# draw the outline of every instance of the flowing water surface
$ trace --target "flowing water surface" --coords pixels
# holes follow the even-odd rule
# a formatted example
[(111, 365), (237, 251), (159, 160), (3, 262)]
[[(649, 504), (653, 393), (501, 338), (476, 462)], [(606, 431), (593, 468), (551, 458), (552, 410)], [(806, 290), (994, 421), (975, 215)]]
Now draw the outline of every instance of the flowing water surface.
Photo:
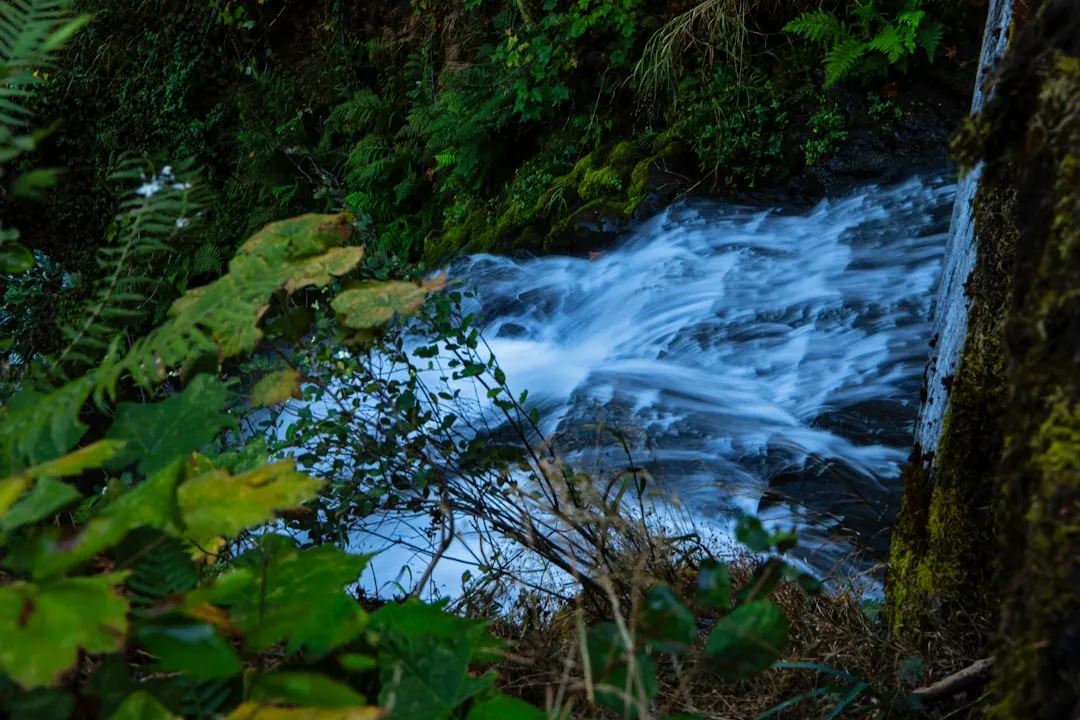
[[(899, 502), (899, 469), (908, 455), (930, 341), (931, 319), (955, 187), (942, 176), (918, 178), (886, 187), (871, 186), (805, 210), (762, 209), (694, 199), (677, 204), (623, 236), (610, 250), (587, 258), (553, 256), (523, 260), (486, 255), (468, 257), (450, 267), (450, 276), (478, 290), (472, 310), (481, 314), (484, 335), (515, 390), (529, 389), (529, 403), (541, 412), (541, 427), (558, 438), (560, 451), (574, 463), (609, 467), (627, 463), (624, 448), (577, 432), (583, 425), (600, 421), (623, 431), (636, 455), (678, 500), (682, 514), (723, 534), (741, 512), (757, 513), (777, 524), (798, 524), (806, 562), (827, 573), (856, 547), (867, 552), (867, 563), (887, 546), (887, 528)], [(409, 561), (421, 569), (427, 561), (393, 545), (375, 563), (384, 580)], [(448, 561), (435, 579), (451, 593), (463, 569)]]

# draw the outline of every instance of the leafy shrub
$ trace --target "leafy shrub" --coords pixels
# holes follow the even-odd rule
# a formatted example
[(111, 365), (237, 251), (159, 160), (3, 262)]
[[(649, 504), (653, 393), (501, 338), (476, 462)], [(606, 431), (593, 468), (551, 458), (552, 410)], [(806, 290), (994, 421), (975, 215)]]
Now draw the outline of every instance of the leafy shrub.
[(850, 75), (862, 77), (882, 73), (894, 65), (905, 71), (908, 59), (920, 48), (926, 52), (928, 59), (933, 60), (945, 30), (942, 23), (930, 17), (922, 7), (922, 0), (907, 0), (895, 14), (888, 14), (878, 3), (886, 0), (860, 0), (850, 12), (853, 20), (848, 24), (834, 13), (823, 9), (804, 13), (787, 24), (784, 29), (805, 39), (825, 50), (825, 83), (827, 87)]
[(791, 125), (788, 107), (789, 96), (784, 89), (771, 81), (755, 77), (739, 81), (720, 68), (702, 80), (685, 80), (681, 90), (678, 133), (689, 140), (703, 170), (717, 175), (729, 183), (743, 183), (753, 186), (759, 180), (781, 172), (786, 168), (784, 147)]
[(830, 108), (820, 110), (810, 118), (809, 125), (812, 136), (804, 144), (805, 161), (807, 166), (813, 165), (823, 157), (835, 151), (847, 137), (845, 117), (839, 112), (838, 106), (834, 105)]

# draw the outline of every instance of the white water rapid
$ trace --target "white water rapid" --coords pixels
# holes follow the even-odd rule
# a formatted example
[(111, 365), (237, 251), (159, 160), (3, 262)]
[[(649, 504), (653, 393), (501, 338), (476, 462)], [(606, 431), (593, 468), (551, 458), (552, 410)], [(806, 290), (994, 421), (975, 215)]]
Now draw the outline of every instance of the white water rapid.
[[(627, 234), (612, 249), (591, 258), (553, 256), (524, 260), (477, 254), (453, 265), (450, 275), (479, 291), (472, 310), (481, 314), (483, 334), (516, 392), (525, 388), (547, 434), (555, 432), (558, 451), (575, 463), (609, 468), (627, 463), (621, 447), (597, 445), (595, 432), (582, 439), (576, 429), (601, 419), (634, 440), (635, 459), (661, 478), (694, 522), (725, 533), (741, 512), (757, 513), (782, 526), (796, 521), (811, 564), (828, 573), (855, 546), (880, 548), (899, 497), (899, 471), (908, 454), (916, 417), (954, 186), (942, 177), (913, 179), (890, 187), (871, 187), (800, 212), (741, 207), (701, 199), (676, 205)], [(392, 545), (376, 561), (384, 579), (409, 562), (420, 573), (427, 559)], [(434, 579), (450, 593), (464, 568), (448, 561)]]
[[(888, 187), (871, 186), (804, 210), (762, 209), (702, 200), (681, 202), (623, 236), (611, 249), (588, 258), (553, 256), (522, 260), (486, 255), (466, 257), (449, 268), (450, 277), (478, 291), (468, 310), (480, 315), (482, 332), (515, 394), (524, 389), (561, 456), (584, 467), (618, 468), (628, 462), (622, 447), (579, 429), (599, 420), (624, 432), (638, 464), (646, 466), (678, 500), (679, 511), (703, 534), (725, 536), (741, 513), (753, 513), (780, 527), (798, 526), (804, 561), (827, 575), (840, 563), (865, 568), (870, 560), (849, 563), (852, 547), (885, 550), (886, 532), (899, 501), (899, 471), (910, 450), (955, 186), (945, 176), (916, 178)], [(390, 593), (412, 585), (431, 559), (422, 549), (439, 543), (412, 522), (372, 517), (377, 525), (353, 536), (357, 551), (379, 551), (364, 582), (372, 590)], [(439, 593), (457, 595), (467, 565), (453, 559), (475, 556), (477, 537), (462, 522), (460, 538), (431, 577)]]

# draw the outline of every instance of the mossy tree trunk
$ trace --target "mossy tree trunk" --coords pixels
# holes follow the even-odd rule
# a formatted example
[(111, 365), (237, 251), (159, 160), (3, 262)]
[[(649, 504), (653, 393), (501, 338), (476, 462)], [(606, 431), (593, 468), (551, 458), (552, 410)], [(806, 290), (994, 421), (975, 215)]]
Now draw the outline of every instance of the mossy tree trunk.
[(1029, 4), (1027, 17), (1016, 20), (1009, 52), (998, 76), (995, 96), (961, 134), (956, 145), (964, 163), (987, 162), (979, 206), (979, 259), (969, 287), (974, 303), (963, 360), (954, 382), (946, 424), (932, 474), (917, 462), (909, 469), (903, 517), (894, 544), (895, 577), (889, 582), (893, 626), (902, 631), (934, 622), (951, 631), (977, 626), (997, 610), (991, 650), (995, 658), (992, 717), (1006, 718), (1080, 718), (1080, 4), (1073, 0), (1047, 0)]

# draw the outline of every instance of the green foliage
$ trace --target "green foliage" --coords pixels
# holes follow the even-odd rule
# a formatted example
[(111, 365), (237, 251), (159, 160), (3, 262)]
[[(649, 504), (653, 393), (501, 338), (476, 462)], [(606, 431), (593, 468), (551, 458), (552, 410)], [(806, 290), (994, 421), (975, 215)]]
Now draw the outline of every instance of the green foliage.
[(836, 151), (843, 141), (847, 139), (846, 123), (845, 118), (840, 112), (837, 106), (833, 105), (830, 109), (821, 109), (810, 118), (809, 124), (812, 137), (808, 138), (804, 144), (805, 162), (807, 166), (813, 165), (826, 155)]
[(193, 379), (181, 393), (159, 403), (119, 403), (116, 407), (113, 422), (106, 437), (122, 445), (123, 450), (112, 458), (108, 466), (111, 470), (120, 470), (135, 462), (139, 473), (149, 476), (163, 469), (172, 458), (189, 454), (205, 446), (224, 429), (234, 424), (233, 419), (224, 413), (228, 393), (224, 386), (214, 378), (206, 375), (199, 375)]
[(745, 183), (752, 187), (760, 180), (782, 174), (789, 165), (785, 161), (785, 141), (792, 129), (789, 111), (790, 96), (783, 88), (766, 79), (748, 76), (741, 81), (719, 68), (702, 80), (691, 79), (684, 82), (681, 89), (683, 109), (680, 113), (679, 129), (681, 135), (691, 138), (691, 144), (703, 170), (718, 175), (727, 183)]
[(806, 12), (788, 23), (783, 30), (797, 35), (826, 51), (824, 62), (827, 88), (850, 74), (861, 77), (883, 73), (894, 65), (906, 72), (908, 59), (920, 49), (924, 50), (929, 60), (933, 60), (945, 30), (943, 23), (930, 17), (922, 7), (922, 0), (905, 0), (904, 5), (892, 13), (877, 4), (878, 0), (860, 0), (850, 12), (851, 20), (847, 22), (831, 12), (823, 9)]

